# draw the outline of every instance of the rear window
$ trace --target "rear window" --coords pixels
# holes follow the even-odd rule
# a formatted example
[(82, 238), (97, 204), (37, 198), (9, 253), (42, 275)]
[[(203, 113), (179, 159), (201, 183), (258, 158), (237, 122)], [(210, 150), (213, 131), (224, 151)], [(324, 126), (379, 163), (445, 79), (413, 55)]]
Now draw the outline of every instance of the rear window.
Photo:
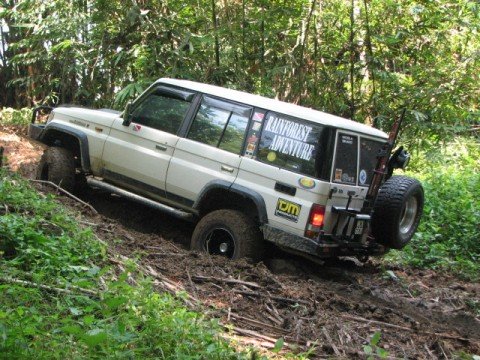
[(354, 135), (339, 132), (336, 149), (336, 155), (334, 167), (334, 175), (333, 182), (347, 184), (356, 185), (357, 174), (358, 144), (358, 137)]
[(376, 166), (377, 162), (377, 156), (379, 151), (383, 144), (382, 142), (374, 140), (366, 139), (361, 138), (360, 147), (360, 161), (359, 178), (358, 176), (360, 186), (369, 186), (371, 182), (373, 176), (373, 172)]
[(281, 114), (269, 112), (264, 121), (264, 125), (257, 154), (257, 159), (265, 163), (313, 177), (318, 177), (319, 173), (319, 166), (316, 165), (320, 156), (319, 145), (322, 134), (326, 128), (323, 126)]

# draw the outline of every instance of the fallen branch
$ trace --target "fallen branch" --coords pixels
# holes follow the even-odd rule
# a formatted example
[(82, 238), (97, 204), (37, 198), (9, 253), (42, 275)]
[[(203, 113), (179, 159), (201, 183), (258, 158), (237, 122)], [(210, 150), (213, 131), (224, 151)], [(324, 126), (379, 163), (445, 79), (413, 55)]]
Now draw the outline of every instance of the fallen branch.
[(54, 187), (66, 195), (80, 203), (89, 208), (94, 214), (98, 214), (98, 212), (89, 204), (83, 201), (74, 195), (62, 188), (56, 184), (50, 181), (41, 180), (29, 179), (29, 181), (36, 183), (46, 184)]
[(280, 328), (264, 322), (239, 315), (230, 311), (229, 314), (230, 317), (239, 320), (241, 320), (255, 326), (263, 328), (267, 328), (271, 330), (272, 331), (277, 332), (283, 335), (289, 334), (288, 333), (288, 331), (284, 329)]
[(248, 286), (248, 287), (260, 289), (262, 287), (258, 284), (253, 282), (249, 282), (235, 279), (217, 278), (215, 277), (197, 276), (193, 276), (192, 279), (198, 281), (202, 281), (219, 282), (229, 284), (238, 284)]
[(324, 334), (326, 339), (330, 345), (336, 355), (336, 356), (341, 357), (342, 355), (335, 344), (334, 343), (327, 330), (324, 326), (322, 329), (323, 334)]
[(187, 254), (175, 253), (171, 253), (173, 252), (168, 253), (164, 252), (160, 252), (150, 253), (150, 252), (146, 255), (149, 256), (167, 257), (185, 257), (186, 255)]
[(410, 327), (397, 325), (381, 321), (373, 320), (345, 314), (340, 316), (350, 320), (367, 323), (370, 323), (378, 325), (397, 329), (404, 330), (421, 334), (435, 336), (454, 340), (458, 340), (467, 342), (471, 342), (472, 339), (465, 338), (457, 336), (446, 334), (427, 331), (418, 330)]
[(238, 293), (243, 295), (255, 297), (261, 297), (279, 301), (287, 303), (298, 304), (311, 305), (311, 303), (307, 301), (299, 299), (281, 297), (277, 296), (269, 295), (257, 292), (251, 292), (239, 290), (233, 290), (234, 293)]
[[(33, 287), (53, 292), (71, 295), (79, 295), (74, 292), (68, 289), (60, 288), (36, 283), (29, 281), (12, 278), (0, 278), (0, 282), (25, 286), (29, 287)], [(94, 296), (98, 297), (98, 293), (92, 290), (86, 289), (71, 285), (70, 288), (89, 296)]]
[[(265, 341), (269, 342), (273, 345), (276, 343), (277, 339), (259, 333), (255, 331), (241, 328), (233, 326), (233, 327), (224, 325), (225, 328), (228, 329), (232, 330), (237, 333), (243, 335), (251, 336), (255, 338), (264, 340)], [(288, 347), (289, 345), (290, 344), (284, 343), (284, 346)]]

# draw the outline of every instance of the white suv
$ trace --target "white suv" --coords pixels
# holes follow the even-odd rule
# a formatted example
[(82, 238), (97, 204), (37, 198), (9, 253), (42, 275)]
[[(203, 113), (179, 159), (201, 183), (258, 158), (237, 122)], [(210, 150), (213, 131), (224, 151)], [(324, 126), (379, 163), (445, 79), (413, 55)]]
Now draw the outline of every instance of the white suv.
[(68, 190), (74, 190), (78, 182), (102, 188), (198, 222), (192, 237), (192, 248), (236, 259), (242, 257), (261, 258), (266, 240), (288, 250), (312, 257), (351, 255), (362, 257), (383, 253), (389, 248), (402, 248), (411, 238), (419, 223), (423, 206), (423, 189), (418, 181), (402, 176), (391, 176), (394, 167), (404, 167), (408, 159), (406, 152), (400, 148), (383, 168), (381, 187), (368, 197), (375, 168), (381, 159), (389, 156), (391, 147), (385, 152), (388, 136), (382, 131), (326, 113), (242, 92), (184, 80), (159, 79), (121, 113), (110, 110), (93, 110), (77, 107), (59, 107), (51, 110), (46, 124), (34, 124), (39, 109), (35, 109), (29, 135), (49, 145), (39, 164), (38, 177), (55, 182)]

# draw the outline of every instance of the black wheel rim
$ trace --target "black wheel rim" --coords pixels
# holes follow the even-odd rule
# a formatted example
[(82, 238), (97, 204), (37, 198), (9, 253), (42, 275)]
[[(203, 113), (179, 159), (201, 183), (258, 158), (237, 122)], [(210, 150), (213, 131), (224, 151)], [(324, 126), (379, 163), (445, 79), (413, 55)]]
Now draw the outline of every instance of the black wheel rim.
[(205, 248), (206, 252), (212, 255), (219, 255), (231, 258), (234, 256), (235, 250), (235, 241), (232, 233), (228, 230), (224, 228), (215, 228), (208, 233), (205, 238)]

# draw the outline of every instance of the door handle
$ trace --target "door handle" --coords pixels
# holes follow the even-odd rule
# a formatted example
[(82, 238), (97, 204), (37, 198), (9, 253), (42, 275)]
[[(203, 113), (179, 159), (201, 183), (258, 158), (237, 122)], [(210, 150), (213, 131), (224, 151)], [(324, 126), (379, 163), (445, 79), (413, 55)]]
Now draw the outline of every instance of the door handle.
[(222, 165), (221, 168), (222, 171), (226, 171), (232, 173), (234, 172), (234, 168), (228, 166)]
[(276, 182), (275, 185), (274, 189), (279, 192), (285, 193), (289, 195), (294, 196), (296, 193), (296, 188), (293, 186), (286, 184), (278, 182)]
[(165, 151), (167, 150), (167, 146), (157, 144), (155, 147), (157, 150)]

